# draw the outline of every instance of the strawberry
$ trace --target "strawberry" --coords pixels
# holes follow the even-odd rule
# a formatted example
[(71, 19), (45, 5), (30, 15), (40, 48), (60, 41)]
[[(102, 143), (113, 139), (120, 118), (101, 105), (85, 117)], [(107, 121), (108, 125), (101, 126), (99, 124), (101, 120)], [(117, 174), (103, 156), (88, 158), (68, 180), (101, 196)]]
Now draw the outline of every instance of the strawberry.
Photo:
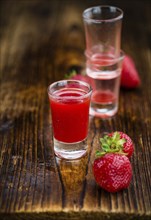
[(74, 77), (73, 75), (71, 79), (84, 81), (85, 82), (89, 83), (89, 80), (87, 76), (86, 75), (76, 74)]
[(132, 176), (132, 169), (131, 164), (129, 158), (132, 154), (134, 150), (133, 143), (129, 136), (126, 134), (122, 132), (112, 132), (102, 138), (100, 138), (100, 140), (102, 151), (97, 151), (96, 154), (97, 158), (94, 160), (93, 167), (93, 173), (96, 181), (101, 187), (109, 192), (116, 192), (126, 188), (129, 186)]
[(126, 55), (124, 59), (123, 64), (121, 76), (121, 87), (128, 88), (135, 88), (139, 86), (141, 82), (140, 79), (139, 75), (136, 69), (136, 67), (134, 63), (134, 62), (130, 56)]
[(106, 143), (107, 141), (108, 145), (112, 146), (112, 149), (116, 144), (120, 150), (120, 151), (122, 150), (126, 155), (126, 156), (130, 158), (132, 155), (134, 151), (134, 145), (132, 139), (126, 134), (122, 132), (119, 131), (113, 132), (107, 135), (110, 137), (105, 139), (107, 139)]
[(83, 74), (80, 74), (73, 70), (71, 73), (65, 75), (65, 78), (68, 79), (78, 80), (83, 81), (89, 83), (90, 83), (90, 81), (87, 75)]
[(93, 171), (95, 179), (99, 186), (109, 192), (116, 192), (126, 188), (129, 186), (132, 176), (132, 168), (129, 159), (124, 155), (116, 153), (108, 153), (103, 156), (99, 158), (95, 159), (95, 160), (93, 164)]

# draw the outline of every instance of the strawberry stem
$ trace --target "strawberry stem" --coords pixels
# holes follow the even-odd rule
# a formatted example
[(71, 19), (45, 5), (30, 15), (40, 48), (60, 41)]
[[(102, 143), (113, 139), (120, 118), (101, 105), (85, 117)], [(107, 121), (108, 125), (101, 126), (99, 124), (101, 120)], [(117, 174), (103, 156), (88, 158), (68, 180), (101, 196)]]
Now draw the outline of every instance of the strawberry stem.
[(102, 138), (100, 138), (100, 140), (102, 151), (97, 151), (96, 154), (97, 158), (99, 156), (103, 156), (108, 153), (117, 153), (125, 155), (127, 155), (127, 154), (123, 152), (123, 146), (125, 142), (126, 144), (126, 139), (122, 138), (120, 138), (120, 134), (119, 132), (115, 132), (114, 131), (113, 136), (110, 136), (106, 135)]
[(65, 74), (65, 79), (69, 79), (77, 75), (77, 72), (74, 70), (72, 70), (69, 74)]

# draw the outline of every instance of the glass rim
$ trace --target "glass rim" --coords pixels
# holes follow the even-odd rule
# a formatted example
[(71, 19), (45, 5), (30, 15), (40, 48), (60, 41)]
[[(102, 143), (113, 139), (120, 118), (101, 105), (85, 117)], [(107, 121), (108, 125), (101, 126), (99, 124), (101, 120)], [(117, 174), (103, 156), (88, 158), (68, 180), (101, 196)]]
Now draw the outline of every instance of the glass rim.
[[(125, 55), (125, 52), (122, 50), (120, 50), (119, 53), (119, 55), (115, 57), (113, 57), (113, 60), (116, 62), (118, 62), (124, 59)], [(84, 53), (86, 58), (91, 59), (93, 55), (93, 53), (91, 54), (87, 51), (89, 50), (85, 50), (85, 52)], [(103, 59), (104, 61), (109, 59), (106, 58), (107, 59), (103, 58), (105, 59)], [(94, 52), (94, 54), (95, 54), (95, 53)]]
[[(96, 6), (90, 7), (84, 10), (82, 15), (83, 15), (84, 20), (87, 21), (91, 21), (95, 23), (98, 23), (107, 22), (105, 23), (109, 22), (113, 22), (119, 20), (123, 18), (123, 10), (115, 6), (107, 5), (100, 5)], [(120, 12), (121, 13), (114, 18), (104, 19), (99, 19), (89, 18), (91, 17), (87, 15), (92, 9), (96, 9), (99, 8), (110, 8), (114, 9), (113, 8)]]
[[(86, 82), (79, 80), (74, 80), (70, 79), (68, 80), (61, 80), (54, 82), (48, 86), (47, 90), (48, 94), (48, 96), (53, 98), (54, 100), (54, 98), (59, 99), (61, 98), (62, 100), (62, 98), (71, 99), (71, 97), (76, 100), (86, 98), (90, 96), (92, 92), (92, 89), (90, 84)], [(87, 87), (88, 89), (88, 91), (84, 90), (86, 91), (86, 93), (79, 96), (65, 96), (61, 97), (57, 95), (53, 94), (54, 93), (50, 91), (55, 85), (56, 87), (58, 83), (58, 86), (60, 83), (60, 87), (65, 88), (69, 88), (64, 86), (68, 86), (66, 85), (71, 84), (72, 86), (73, 82), (75, 86), (75, 84)], [(73, 90), (75, 87), (75, 89), (79, 89), (79, 87), (77, 86), (78, 87), (73, 86)], [(72, 88), (71, 86), (70, 88)], [(82, 87), (81, 89), (83, 89)]]

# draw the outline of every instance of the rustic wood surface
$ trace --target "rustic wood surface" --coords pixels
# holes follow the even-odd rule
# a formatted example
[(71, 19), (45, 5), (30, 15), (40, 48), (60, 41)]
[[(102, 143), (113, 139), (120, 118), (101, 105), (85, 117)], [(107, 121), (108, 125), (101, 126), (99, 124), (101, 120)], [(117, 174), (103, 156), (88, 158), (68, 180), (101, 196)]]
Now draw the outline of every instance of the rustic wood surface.
[[(144, 0), (120, 1), (60, 0), (31, 0), (0, 0), (0, 7), (0, 219), (59, 219), (63, 220), (68, 219), (78, 220), (83, 219), (95, 220), (116, 219), (151, 219), (151, 93), (151, 1)], [(64, 78), (64, 75), (74, 69), (79, 71), (84, 68), (85, 59), (84, 55), (85, 43), (84, 31), (82, 19), (82, 12), (85, 8), (100, 4), (108, 4), (118, 6), (124, 10), (124, 15), (122, 35), (122, 47), (125, 52), (133, 57), (142, 81), (141, 87), (134, 90), (120, 90), (120, 104), (118, 114), (113, 118), (106, 120), (90, 117), (90, 125), (88, 141), (89, 149), (88, 153), (84, 158), (74, 161), (65, 161), (55, 158), (53, 150), (51, 120), (47, 92), (47, 87), (51, 82)], [(96, 185), (91, 169), (94, 158), (94, 153), (99, 145), (99, 139), (102, 134), (113, 130), (121, 130), (129, 134), (135, 143), (135, 151), (131, 160), (133, 169), (133, 177), (129, 188), (118, 193), (107, 193)]]

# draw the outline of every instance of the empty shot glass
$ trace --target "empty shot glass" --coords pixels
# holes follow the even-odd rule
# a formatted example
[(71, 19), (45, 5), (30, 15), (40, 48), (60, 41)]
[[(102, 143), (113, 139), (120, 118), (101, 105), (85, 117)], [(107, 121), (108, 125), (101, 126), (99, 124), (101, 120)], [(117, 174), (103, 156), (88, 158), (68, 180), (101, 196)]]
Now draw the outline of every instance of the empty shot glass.
[(83, 13), (83, 18), (85, 30), (86, 44), (86, 53), (90, 56), (96, 56), (100, 58), (105, 56), (106, 57), (112, 58), (117, 57), (120, 55), (121, 45), (121, 32), (123, 15), (123, 11), (119, 8), (113, 6), (103, 5), (101, 6), (97, 6), (86, 9)]
[(48, 93), (50, 104), (52, 120), (53, 133), (54, 147), (54, 151), (57, 156), (61, 158), (68, 159), (76, 159), (81, 157), (85, 155), (87, 150), (87, 139), (89, 123), (89, 113), (90, 99), (92, 91), (90, 85), (84, 82), (76, 80), (62, 80), (52, 83), (48, 88)]

